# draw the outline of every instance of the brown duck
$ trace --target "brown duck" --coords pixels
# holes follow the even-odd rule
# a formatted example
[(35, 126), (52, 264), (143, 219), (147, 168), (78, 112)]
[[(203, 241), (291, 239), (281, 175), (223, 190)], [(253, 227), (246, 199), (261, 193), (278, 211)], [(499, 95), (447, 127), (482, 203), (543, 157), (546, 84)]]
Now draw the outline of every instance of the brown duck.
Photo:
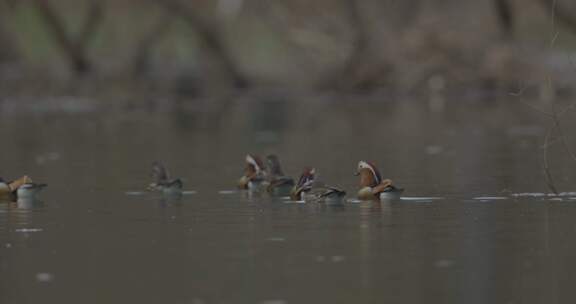
[(239, 189), (255, 191), (260, 190), (265, 184), (265, 168), (259, 156), (248, 154), (245, 159), (245, 167), (244, 174), (239, 180), (237, 185)]
[(373, 164), (365, 161), (359, 161), (356, 175), (360, 175), (360, 189), (358, 192), (358, 199), (365, 200), (373, 200), (377, 199), (382, 200), (388, 200), (399, 199), (404, 189), (396, 187), (390, 179), (382, 179), (380, 172), (376, 168)]

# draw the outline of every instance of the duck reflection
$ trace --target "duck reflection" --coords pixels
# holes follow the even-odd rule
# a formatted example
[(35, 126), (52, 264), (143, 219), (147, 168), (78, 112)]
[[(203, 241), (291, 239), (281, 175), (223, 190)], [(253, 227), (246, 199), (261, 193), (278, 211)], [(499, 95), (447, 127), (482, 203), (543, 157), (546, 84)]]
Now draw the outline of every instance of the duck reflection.
[(158, 205), (162, 208), (166, 208), (174, 206), (180, 207), (182, 204), (182, 197), (183, 197), (182, 193), (176, 194), (178, 193), (174, 194), (166, 195), (161, 195), (158, 200)]
[(327, 202), (323, 204), (314, 204), (314, 205), (320, 213), (337, 213), (346, 211), (346, 207), (345, 203), (341, 200), (339, 201)]
[(41, 208), (44, 206), (44, 202), (40, 200), (36, 197), (19, 197), (13, 205), (17, 207), (15, 208), (22, 209), (32, 209)]

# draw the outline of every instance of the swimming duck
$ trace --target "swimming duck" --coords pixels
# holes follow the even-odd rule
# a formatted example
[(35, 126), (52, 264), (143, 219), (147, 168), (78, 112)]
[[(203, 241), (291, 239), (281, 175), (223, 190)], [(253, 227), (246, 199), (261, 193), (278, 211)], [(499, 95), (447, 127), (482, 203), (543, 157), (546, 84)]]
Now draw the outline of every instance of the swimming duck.
[(16, 180), (9, 182), (5, 181), (4, 179), (0, 178), (0, 199), (3, 199), (12, 201), (16, 201), (19, 199), (35, 199), (40, 191), (48, 185), (44, 184), (38, 184), (33, 182), (32, 179), (27, 176), (24, 176)]
[(284, 175), (278, 157), (273, 154), (266, 157), (267, 163), (267, 179), (269, 184), (267, 187), (267, 192), (274, 196), (288, 196), (294, 186), (294, 181), (291, 177)]
[(152, 165), (152, 176), (153, 182), (148, 186), (148, 190), (161, 192), (167, 195), (177, 195), (182, 193), (183, 184), (182, 180), (178, 178), (174, 179), (171, 179), (167, 170), (161, 162), (155, 161)]
[(298, 182), (291, 192), (291, 199), (295, 200), (321, 202), (340, 202), (347, 192), (334, 187), (324, 185), (323, 183), (316, 181), (316, 172), (315, 168), (306, 167), (300, 177)]
[(238, 188), (247, 190), (255, 191), (263, 189), (261, 188), (266, 185), (265, 178), (266, 174), (264, 166), (259, 156), (248, 154), (245, 159), (246, 166), (244, 175), (239, 179), (238, 184)]
[(17, 193), (16, 195), (18, 200), (25, 199), (36, 199), (38, 195), (39, 192), (47, 186), (47, 184), (41, 184), (29, 182), (22, 185), (17, 189)]
[(386, 200), (390, 200), (399, 199), (404, 189), (395, 187), (390, 179), (385, 179), (383, 180), (380, 173), (373, 164), (365, 161), (359, 161), (356, 174), (360, 176), (360, 189), (358, 192), (358, 198), (362, 200), (371, 200), (375, 199)]

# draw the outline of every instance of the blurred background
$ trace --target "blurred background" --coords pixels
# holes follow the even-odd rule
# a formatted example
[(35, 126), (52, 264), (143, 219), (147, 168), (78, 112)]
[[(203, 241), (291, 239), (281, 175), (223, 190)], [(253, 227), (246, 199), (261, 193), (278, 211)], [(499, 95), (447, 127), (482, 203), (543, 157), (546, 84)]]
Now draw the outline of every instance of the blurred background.
[[(58, 0), (2, 0), (0, 4), (0, 76), (3, 96), (39, 94), (89, 93), (118, 94), (133, 90), (148, 96), (159, 93), (193, 97), (218, 94), (225, 89), (250, 89), (266, 87), (283, 87), (291, 90), (372, 92), (384, 90), (398, 94), (437, 91), (487, 93), (531, 92), (547, 98), (559, 92), (570, 91), (574, 78), (572, 55), (576, 30), (576, 4), (565, 0), (512, 0), (466, 1), (446, 0), (431, 2), (418, 0), (356, 1), (352, 0), (288, 1), (244, 0), (129, 0), (109, 1), (87, 0), (74, 1)], [(544, 87), (553, 76), (553, 85)]]

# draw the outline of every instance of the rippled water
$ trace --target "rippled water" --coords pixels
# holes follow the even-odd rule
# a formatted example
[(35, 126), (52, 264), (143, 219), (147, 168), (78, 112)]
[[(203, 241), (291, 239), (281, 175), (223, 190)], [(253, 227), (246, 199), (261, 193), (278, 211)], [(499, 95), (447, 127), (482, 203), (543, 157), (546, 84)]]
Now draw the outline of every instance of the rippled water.
[[(38, 204), (0, 204), (0, 303), (426, 303), (545, 303), (574, 301), (576, 293), (571, 285), (574, 276), (576, 193), (548, 196), (540, 164), (541, 146), (548, 123), (537, 113), (506, 101), (496, 104), (461, 102), (441, 113), (429, 111), (420, 101), (400, 103), (361, 100), (312, 102), (273, 99), (232, 101), (219, 107), (196, 105), (181, 110), (156, 112), (137, 109), (121, 113), (99, 109), (71, 114), (34, 108), (0, 113), (1, 176), (11, 178), (26, 174), (49, 185)], [(303, 204), (265, 197), (249, 197), (233, 190), (246, 153), (278, 153), (288, 174), (297, 175), (303, 166), (316, 165), (323, 181), (348, 189), (348, 201), (341, 205)], [(376, 161), (383, 174), (407, 189), (404, 201), (392, 203), (360, 203), (353, 200), (357, 182), (353, 174), (358, 159)], [(163, 159), (174, 175), (184, 178), (188, 193), (179, 201), (141, 192), (149, 180), (149, 163)], [(554, 178), (562, 192), (576, 191), (574, 165), (563, 150), (555, 148), (550, 152)]]

